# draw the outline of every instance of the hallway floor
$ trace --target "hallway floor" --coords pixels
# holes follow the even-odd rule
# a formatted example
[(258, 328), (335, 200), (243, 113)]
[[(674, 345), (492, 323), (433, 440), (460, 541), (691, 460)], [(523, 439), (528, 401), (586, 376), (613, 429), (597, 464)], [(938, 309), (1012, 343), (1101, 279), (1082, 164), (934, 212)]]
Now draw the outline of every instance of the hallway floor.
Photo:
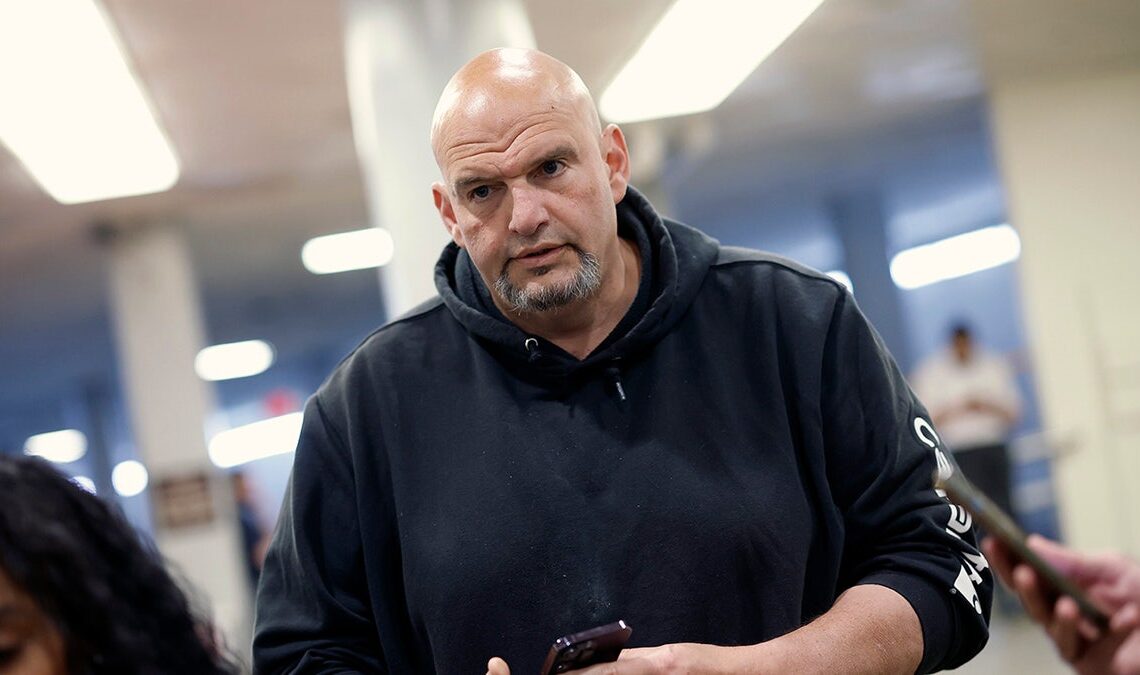
[(978, 656), (961, 668), (951, 672), (973, 675), (1006, 674), (1060, 675), (1074, 672), (1058, 656), (1052, 644), (1038, 626), (1023, 616), (1013, 617), (996, 611), (991, 622), (991, 636), (988, 644)]

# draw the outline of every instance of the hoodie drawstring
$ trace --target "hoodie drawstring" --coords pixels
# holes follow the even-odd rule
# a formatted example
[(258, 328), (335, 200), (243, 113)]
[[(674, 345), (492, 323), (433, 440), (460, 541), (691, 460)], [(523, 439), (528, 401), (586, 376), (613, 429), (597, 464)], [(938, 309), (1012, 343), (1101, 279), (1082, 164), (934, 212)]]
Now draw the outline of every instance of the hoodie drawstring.
[[(620, 357), (614, 357), (604, 371), (617, 395), (620, 402), (626, 402), (627, 398), (621, 378), (621, 371), (619, 367)], [(539, 341), (533, 337), (527, 337), (524, 341), (524, 348), (528, 355), (528, 363), (533, 364), (542, 358), (543, 355), (540, 348)]]
[(624, 389), (621, 378), (621, 372), (618, 365), (620, 359), (616, 358), (611, 361), (611, 365), (607, 366), (604, 373), (609, 377), (618, 397), (621, 402), (626, 402), (627, 398)]
[(537, 339), (533, 337), (529, 337), (524, 340), (524, 347), (528, 355), (528, 363), (533, 364), (539, 360), (542, 355), (539, 349), (539, 344)]

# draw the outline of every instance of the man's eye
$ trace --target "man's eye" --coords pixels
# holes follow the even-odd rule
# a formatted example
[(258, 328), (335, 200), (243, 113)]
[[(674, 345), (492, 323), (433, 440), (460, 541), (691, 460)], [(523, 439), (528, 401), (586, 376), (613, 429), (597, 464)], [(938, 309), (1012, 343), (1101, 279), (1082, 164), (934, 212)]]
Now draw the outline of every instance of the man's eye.
[(543, 163), (541, 167), (542, 172), (547, 175), (554, 175), (560, 171), (562, 166), (560, 161), (551, 160)]
[(470, 197), (477, 200), (481, 200), (489, 197), (491, 191), (488, 186), (480, 186), (473, 189), (470, 193)]

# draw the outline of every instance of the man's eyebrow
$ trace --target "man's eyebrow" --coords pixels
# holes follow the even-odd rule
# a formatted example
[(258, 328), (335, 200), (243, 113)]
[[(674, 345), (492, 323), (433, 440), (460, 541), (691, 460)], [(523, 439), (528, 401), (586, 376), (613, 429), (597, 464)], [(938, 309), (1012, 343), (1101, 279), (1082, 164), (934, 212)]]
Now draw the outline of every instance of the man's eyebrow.
[[(543, 155), (531, 164), (531, 168), (536, 168), (547, 162), (561, 159), (576, 160), (578, 156), (577, 152), (571, 145), (560, 145)], [(453, 181), (452, 188), (455, 194), (461, 196), (471, 187), (488, 182), (493, 179), (484, 176), (474, 175)]]
[(462, 197), (468, 188), (488, 181), (488, 178), (481, 176), (472, 176), (456, 180), (453, 184), (453, 193)]
[(551, 151), (545, 154), (532, 165), (538, 167), (549, 161), (564, 159), (574, 160), (577, 159), (577, 152), (571, 145), (560, 145)]

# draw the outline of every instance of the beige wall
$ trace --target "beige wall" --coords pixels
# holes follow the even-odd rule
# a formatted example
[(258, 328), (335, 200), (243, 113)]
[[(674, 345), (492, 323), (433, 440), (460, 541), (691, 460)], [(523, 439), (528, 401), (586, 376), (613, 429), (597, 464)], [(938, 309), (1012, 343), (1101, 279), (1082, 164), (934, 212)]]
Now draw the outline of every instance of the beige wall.
[(1007, 194), (1009, 217), (1022, 236), (1023, 252), (1020, 267), (1026, 319), (1037, 378), (1044, 425), (1062, 453), (1056, 464), (1058, 497), (1064, 534), (1070, 542), (1084, 548), (1117, 547), (1140, 555), (1140, 489), (1135, 489), (1140, 470), (1140, 66), (1093, 74), (1075, 74), (991, 83), (991, 114), (998, 158)]

